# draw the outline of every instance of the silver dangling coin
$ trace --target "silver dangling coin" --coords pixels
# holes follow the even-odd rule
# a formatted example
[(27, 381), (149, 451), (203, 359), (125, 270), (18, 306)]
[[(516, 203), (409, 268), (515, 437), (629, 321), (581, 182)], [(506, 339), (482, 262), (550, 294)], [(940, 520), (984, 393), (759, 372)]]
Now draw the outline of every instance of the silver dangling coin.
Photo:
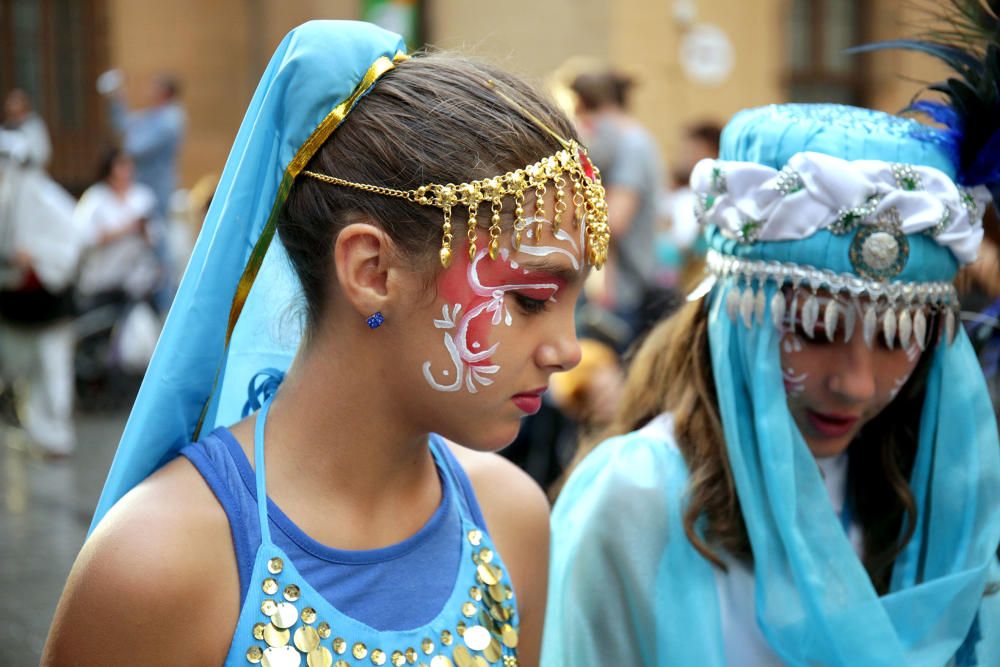
[(854, 329), (856, 321), (856, 301), (848, 304), (844, 309), (844, 313), (845, 343), (850, 341), (854, 333)]
[(807, 337), (813, 338), (816, 323), (818, 319), (819, 311), (819, 306), (818, 301), (815, 295), (811, 294), (807, 299), (802, 308), (802, 324), (803, 330)]
[(742, 293), (740, 301), (740, 314), (744, 325), (747, 329), (751, 329), (755, 297), (754, 288), (749, 285)]
[(736, 321), (736, 319), (740, 301), (740, 289), (737, 285), (733, 285), (728, 292), (726, 296), (726, 310), (730, 320)]
[(900, 347), (906, 349), (909, 345), (912, 332), (912, 320), (908, 308), (904, 308), (899, 315), (898, 323), (899, 325), (899, 339)]
[(913, 319), (913, 332), (915, 341), (921, 350), (925, 350), (926, 340), (926, 317), (922, 308), (918, 308)]
[(762, 283), (758, 288), (755, 299), (754, 308), (754, 315), (758, 323), (763, 325), (766, 307), (766, 291)]
[(827, 340), (832, 342), (835, 336), (839, 315), (839, 305), (836, 299), (831, 298), (826, 307), (824, 315), (824, 323)]
[(897, 317), (894, 309), (890, 307), (886, 311), (883, 317), (883, 333), (888, 350), (893, 350), (897, 326)]
[(783, 330), (786, 308), (786, 301), (780, 285), (771, 300), (771, 317), (775, 328), (779, 331)]
[(863, 321), (863, 338), (866, 345), (870, 350), (873, 347), (874, 337), (877, 324), (877, 317), (874, 305), (869, 305), (866, 309)]

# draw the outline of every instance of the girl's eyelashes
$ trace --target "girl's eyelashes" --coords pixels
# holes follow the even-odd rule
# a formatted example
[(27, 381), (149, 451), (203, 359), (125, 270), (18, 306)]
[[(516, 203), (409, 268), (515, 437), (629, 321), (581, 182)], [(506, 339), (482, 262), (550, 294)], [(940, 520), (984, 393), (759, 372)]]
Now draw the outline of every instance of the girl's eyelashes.
[(526, 314), (535, 314), (543, 312), (547, 309), (551, 298), (543, 299), (532, 298), (522, 293), (514, 293), (515, 299), (522, 311)]

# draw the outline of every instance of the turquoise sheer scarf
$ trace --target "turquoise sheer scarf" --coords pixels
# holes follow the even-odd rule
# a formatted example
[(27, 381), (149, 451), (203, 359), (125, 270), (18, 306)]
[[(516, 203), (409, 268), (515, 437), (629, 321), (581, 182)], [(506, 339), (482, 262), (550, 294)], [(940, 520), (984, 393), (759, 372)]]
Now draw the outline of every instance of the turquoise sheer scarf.
[(348, 21), (311, 21), (290, 32), (279, 45), (259, 83), (237, 135), (215, 195), (131, 413), (93, 519), (91, 531), (120, 497), (168, 460), (200, 431), (238, 420), (251, 376), (263, 367), (287, 370), (301, 337), (301, 324), (295, 310), (301, 307), (301, 288), (274, 233), (274, 220), (297, 174), (357, 101), (406, 49), (400, 37), (373, 25)]
[[(754, 554), (757, 621), (768, 643), (787, 664), (856, 665), (860, 664), (943, 665), (956, 654), (981, 603), (988, 571), (1000, 540), (1000, 447), (994, 418), (980, 368), (964, 330), (951, 346), (941, 343), (927, 353), (933, 355), (920, 427), (918, 451), (911, 482), (918, 504), (918, 530), (896, 563), (890, 593), (879, 598), (835, 515), (815, 461), (791, 417), (782, 385), (777, 330), (766, 325), (747, 328), (730, 320), (723, 307), (728, 290), (736, 288), (729, 281), (714, 289), (710, 329), (713, 371), (731, 468)], [(767, 285), (767, 304), (776, 287)]]

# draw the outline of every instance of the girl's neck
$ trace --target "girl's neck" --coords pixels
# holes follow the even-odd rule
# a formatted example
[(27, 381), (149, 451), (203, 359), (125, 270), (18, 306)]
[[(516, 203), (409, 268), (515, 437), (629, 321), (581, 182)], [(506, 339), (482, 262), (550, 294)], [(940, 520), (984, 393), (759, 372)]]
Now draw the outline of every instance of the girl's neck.
[[(353, 348), (346, 342), (306, 345), (290, 369), (271, 408), (266, 428), (265, 455), (269, 496), (306, 532), (320, 541), (341, 548), (372, 548), (397, 542), (418, 531), (440, 502), (441, 490), (433, 459), (427, 447), (427, 435), (400, 421), (399, 412), (382, 399), (377, 377), (366, 367), (364, 354), (345, 354)], [(315, 516), (315, 508), (333, 508), (339, 525), (336, 534), (324, 535), (324, 526), (330, 526), (330, 511), (311, 524), (309, 517)], [(253, 447), (245, 426), (238, 435), (247, 450)], [(360, 528), (354, 535), (350, 534), (350, 525)]]

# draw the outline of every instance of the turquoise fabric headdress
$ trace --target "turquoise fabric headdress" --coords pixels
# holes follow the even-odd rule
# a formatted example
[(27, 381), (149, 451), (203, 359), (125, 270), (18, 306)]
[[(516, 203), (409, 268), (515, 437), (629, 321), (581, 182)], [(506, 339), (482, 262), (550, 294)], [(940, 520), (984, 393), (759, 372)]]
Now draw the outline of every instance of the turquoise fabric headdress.
[(357, 102), (398, 59), (405, 58), (405, 46), (399, 36), (370, 24), (347, 21), (311, 21), (291, 31), (277, 48), (250, 103), (128, 421), (92, 523), (92, 530), (114, 503), (203, 430), (239, 420), (248, 382), (260, 368), (287, 369), (301, 337), (301, 324), (293, 315), (302, 291), (274, 234), (275, 219), (297, 175)]
[[(964, 331), (954, 323), (958, 300), (950, 282), (958, 266), (973, 259), (982, 234), (981, 218), (988, 195), (983, 189), (965, 190), (954, 185), (954, 167), (937, 131), (916, 122), (868, 110), (829, 105), (782, 105), (744, 111), (736, 116), (724, 131), (720, 161), (702, 161), (691, 176), (710, 242), (709, 267), (713, 277), (695, 298), (709, 294), (712, 364), (729, 459), (754, 556), (757, 621), (769, 644), (787, 664), (856, 665), (860, 664), (941, 665), (953, 657), (972, 627), (1000, 537), (1000, 442), (982, 374)], [(918, 506), (917, 530), (894, 566), (890, 593), (879, 598), (832, 508), (815, 461), (788, 411), (779, 358), (780, 328), (802, 301), (801, 326), (808, 331), (822, 317), (832, 332), (839, 318), (854, 319), (855, 309), (830, 300), (823, 314), (814, 295), (823, 289), (857, 305), (869, 345), (877, 326), (905, 346), (914, 340), (932, 357), (919, 429), (918, 451), (910, 483)], [(940, 312), (944, 330), (933, 350), (931, 324), (924, 311)]]

